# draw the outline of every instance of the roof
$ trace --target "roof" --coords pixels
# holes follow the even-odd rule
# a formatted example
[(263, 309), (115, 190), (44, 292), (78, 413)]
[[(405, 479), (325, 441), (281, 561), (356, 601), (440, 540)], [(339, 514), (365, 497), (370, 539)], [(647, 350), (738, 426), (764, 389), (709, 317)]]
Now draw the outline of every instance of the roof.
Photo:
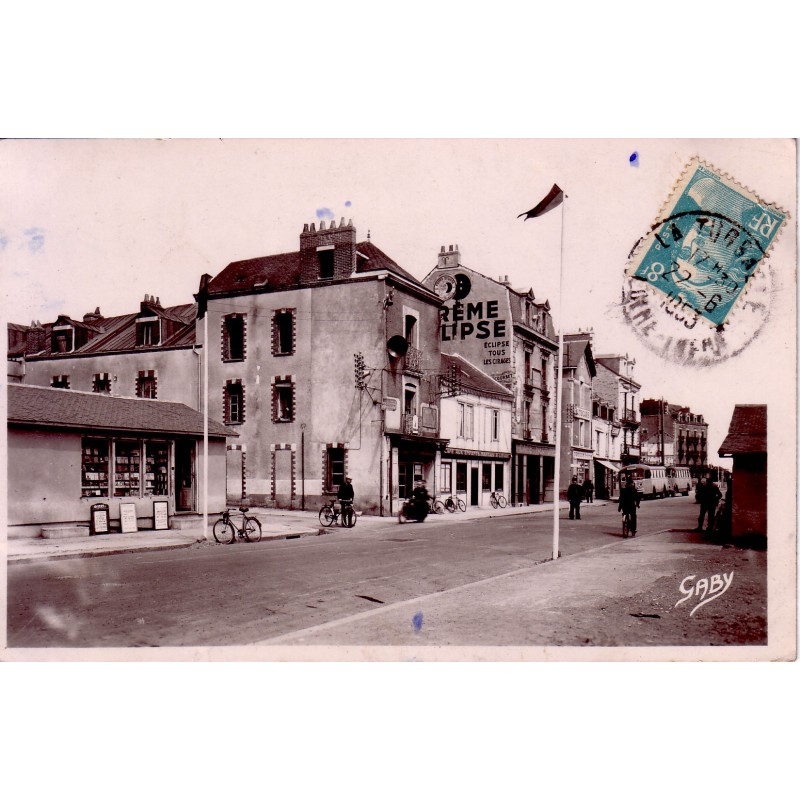
[(445, 376), (449, 373), (450, 366), (453, 364), (460, 368), (460, 386), (465, 394), (473, 393), (497, 396), (509, 399), (513, 398), (513, 393), (503, 385), (458, 354), (442, 354), (442, 365)]
[(727, 435), (719, 449), (718, 454), (724, 457), (729, 455), (767, 453), (767, 405), (736, 405), (732, 417)]
[[(7, 417), (8, 424), (31, 426), (156, 433), (203, 436), (203, 414), (181, 403), (135, 398), (112, 397), (108, 395), (9, 383)], [(238, 435), (235, 431), (209, 419), (209, 435), (215, 438)]]
[(564, 334), (564, 347), (563, 368), (573, 368), (577, 367), (580, 361), (581, 357), (585, 356), (588, 368), (592, 377), (596, 377), (596, 368), (591, 347), (591, 333)]
[[(262, 288), (266, 291), (277, 291), (306, 286), (300, 282), (300, 250), (291, 252), (249, 259), (230, 263), (226, 268), (209, 282), (208, 290), (210, 295), (232, 292), (240, 292)], [(370, 241), (356, 243), (356, 252), (364, 257), (356, 259), (355, 275), (379, 271), (388, 271), (421, 288), (425, 288), (421, 283), (384, 253)]]

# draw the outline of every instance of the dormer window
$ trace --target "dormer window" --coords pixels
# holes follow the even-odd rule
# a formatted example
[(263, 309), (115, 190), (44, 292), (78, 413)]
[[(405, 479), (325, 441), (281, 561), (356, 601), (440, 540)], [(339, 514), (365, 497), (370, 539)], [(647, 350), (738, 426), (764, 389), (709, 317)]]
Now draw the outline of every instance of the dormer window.
[(143, 317), (136, 320), (136, 343), (138, 347), (147, 347), (156, 346), (161, 343), (161, 322), (160, 317)]
[(326, 280), (334, 278), (334, 245), (325, 245), (317, 248), (317, 254), (319, 266), (319, 277)]
[(51, 352), (56, 353), (65, 353), (74, 351), (75, 340), (73, 327), (68, 325), (55, 325), (52, 330)]

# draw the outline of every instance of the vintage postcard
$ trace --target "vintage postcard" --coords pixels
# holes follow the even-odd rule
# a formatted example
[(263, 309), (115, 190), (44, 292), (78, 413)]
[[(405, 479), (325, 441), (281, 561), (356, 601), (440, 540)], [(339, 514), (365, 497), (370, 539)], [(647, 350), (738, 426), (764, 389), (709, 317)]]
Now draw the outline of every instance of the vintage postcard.
[(37, 140), (1, 142), (5, 178), (0, 240), (7, 350), (5, 407), (4, 660), (503, 661), (782, 661), (796, 657), (797, 150), (792, 140), (352, 140)]

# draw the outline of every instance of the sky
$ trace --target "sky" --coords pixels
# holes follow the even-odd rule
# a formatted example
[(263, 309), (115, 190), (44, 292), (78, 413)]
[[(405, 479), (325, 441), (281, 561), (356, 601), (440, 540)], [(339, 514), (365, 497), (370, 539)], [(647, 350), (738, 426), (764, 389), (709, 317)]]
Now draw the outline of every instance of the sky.
[[(367, 238), (420, 280), (434, 267), (440, 246), (458, 245), (464, 265), (495, 278), (507, 274), (512, 285), (550, 301), (556, 323), (569, 331), (593, 329), (595, 354), (627, 353), (637, 361), (633, 376), (642, 386), (642, 395), (689, 406), (708, 420), (710, 452), (714, 454), (724, 438), (735, 403), (775, 403), (787, 391), (792, 404), (796, 303), (796, 160), (792, 140), (535, 140), (509, 139), (233, 140), (8, 140), (1, 144), (5, 183), (0, 231), (0, 261), (5, 320), (29, 325), (32, 320), (53, 321), (60, 312), (78, 318), (98, 307), (107, 316), (135, 311), (146, 293), (157, 296), (164, 305), (191, 302), (203, 273), (217, 274), (231, 261), (296, 250), (303, 224), (329, 218), (354, 220), (360, 241)], [(681, 171), (694, 154), (730, 175), (764, 199), (789, 211), (792, 218), (769, 255), (772, 283), (770, 317), (762, 332), (735, 358), (702, 368), (682, 366), (651, 351), (631, 332), (619, 309), (629, 251), (656, 219)], [(563, 206), (534, 221), (517, 218), (543, 198), (554, 182), (567, 194)], [(563, 300), (559, 303), (560, 271), (563, 267)]]

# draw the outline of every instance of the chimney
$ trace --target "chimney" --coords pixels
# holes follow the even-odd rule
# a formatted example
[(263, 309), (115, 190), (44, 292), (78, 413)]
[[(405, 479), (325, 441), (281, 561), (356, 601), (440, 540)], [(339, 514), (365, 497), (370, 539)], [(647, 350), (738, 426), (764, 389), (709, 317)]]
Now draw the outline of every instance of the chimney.
[(351, 277), (356, 267), (356, 230), (351, 219), (346, 225), (343, 218), (338, 228), (333, 220), (328, 230), (323, 220), (316, 231), (314, 223), (304, 226), (300, 238), (300, 282), (306, 284)]
[(31, 325), (27, 332), (26, 345), (26, 355), (32, 355), (40, 352), (46, 348), (46, 331), (39, 321), (32, 321)]
[(457, 244), (455, 245), (449, 245), (449, 250), (446, 251), (443, 244), (438, 255), (438, 261), (437, 268), (443, 269), (457, 267), (461, 266), (459, 249)]
[(99, 307), (96, 307), (95, 311), (84, 314), (83, 318), (83, 322), (87, 324), (95, 324), (103, 320), (104, 318), (101, 313)]

